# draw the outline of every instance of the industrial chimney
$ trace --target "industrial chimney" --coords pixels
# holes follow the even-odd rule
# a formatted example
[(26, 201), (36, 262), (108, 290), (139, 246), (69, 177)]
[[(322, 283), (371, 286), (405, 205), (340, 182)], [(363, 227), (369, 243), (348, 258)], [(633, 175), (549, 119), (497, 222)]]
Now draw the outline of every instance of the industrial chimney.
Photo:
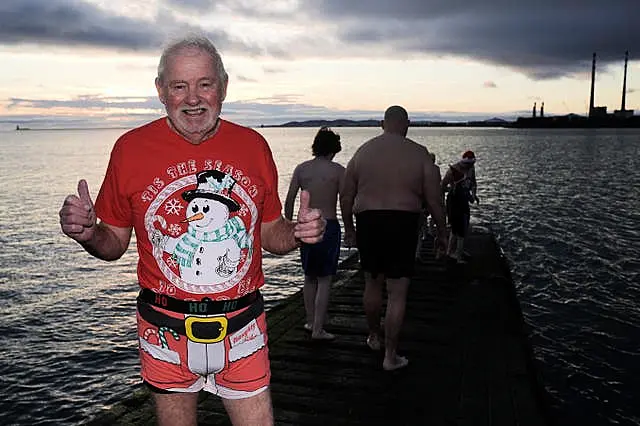
[(624, 115), (624, 111), (626, 111), (626, 89), (627, 73), (627, 69), (629, 52), (627, 50), (625, 53), (624, 71), (623, 84), (622, 93), (621, 110)]
[(624, 73), (623, 77), (622, 98), (621, 105), (621, 109), (614, 111), (614, 116), (618, 118), (625, 119), (631, 118), (634, 114), (634, 110), (630, 110), (626, 109), (626, 89), (627, 71), (629, 51), (626, 51), (625, 54)]
[(594, 113), (594, 99), (595, 85), (596, 63), (596, 54), (594, 51), (593, 55), (592, 64), (591, 86), (590, 98), (589, 111), (589, 117), (593, 117)]

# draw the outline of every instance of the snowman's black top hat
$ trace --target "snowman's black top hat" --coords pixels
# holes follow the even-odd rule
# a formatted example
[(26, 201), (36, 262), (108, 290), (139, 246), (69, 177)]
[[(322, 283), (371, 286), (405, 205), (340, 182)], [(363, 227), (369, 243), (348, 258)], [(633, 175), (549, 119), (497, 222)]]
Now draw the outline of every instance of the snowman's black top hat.
[(232, 190), (237, 181), (230, 176), (218, 170), (208, 170), (197, 173), (197, 188), (194, 190), (187, 190), (182, 193), (182, 197), (185, 201), (189, 202), (196, 198), (204, 198), (216, 200), (225, 204), (232, 212), (240, 210), (239, 203), (231, 198)]

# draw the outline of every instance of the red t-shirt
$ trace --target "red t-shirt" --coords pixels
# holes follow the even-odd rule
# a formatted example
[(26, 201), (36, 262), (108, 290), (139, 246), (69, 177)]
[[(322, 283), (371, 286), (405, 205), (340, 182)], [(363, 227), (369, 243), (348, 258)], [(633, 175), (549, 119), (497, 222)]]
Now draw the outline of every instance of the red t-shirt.
[(98, 217), (107, 224), (119, 227), (134, 227), (139, 257), (137, 272), (140, 286), (181, 299), (199, 300), (206, 296), (214, 300), (234, 299), (253, 291), (263, 285), (260, 233), (261, 223), (276, 220), (282, 212), (277, 190), (277, 172), (270, 149), (262, 136), (253, 130), (222, 120), (216, 134), (199, 145), (193, 145), (171, 130), (164, 118), (128, 132), (119, 138), (112, 151), (105, 178), (95, 204)]

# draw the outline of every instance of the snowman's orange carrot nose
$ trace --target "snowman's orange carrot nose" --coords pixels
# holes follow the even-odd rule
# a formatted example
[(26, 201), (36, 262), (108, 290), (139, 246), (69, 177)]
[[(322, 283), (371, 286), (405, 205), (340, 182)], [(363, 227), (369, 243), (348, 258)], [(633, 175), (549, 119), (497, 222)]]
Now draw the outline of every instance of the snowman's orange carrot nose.
[(201, 212), (200, 212), (188, 217), (182, 221), (180, 222), (182, 223), (194, 221), (199, 220), (204, 218), (204, 214)]

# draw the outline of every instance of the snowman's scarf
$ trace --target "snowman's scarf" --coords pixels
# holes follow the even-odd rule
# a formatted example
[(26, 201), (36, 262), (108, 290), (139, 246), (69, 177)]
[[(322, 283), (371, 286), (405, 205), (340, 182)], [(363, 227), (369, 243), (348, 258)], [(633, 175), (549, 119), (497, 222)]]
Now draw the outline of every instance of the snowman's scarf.
[(191, 226), (183, 235), (181, 239), (176, 246), (172, 257), (183, 267), (192, 267), (196, 249), (203, 243), (218, 242), (233, 238), (241, 249), (249, 247), (249, 241), (245, 225), (238, 216), (234, 216), (227, 221), (223, 226), (211, 232), (196, 232)]

